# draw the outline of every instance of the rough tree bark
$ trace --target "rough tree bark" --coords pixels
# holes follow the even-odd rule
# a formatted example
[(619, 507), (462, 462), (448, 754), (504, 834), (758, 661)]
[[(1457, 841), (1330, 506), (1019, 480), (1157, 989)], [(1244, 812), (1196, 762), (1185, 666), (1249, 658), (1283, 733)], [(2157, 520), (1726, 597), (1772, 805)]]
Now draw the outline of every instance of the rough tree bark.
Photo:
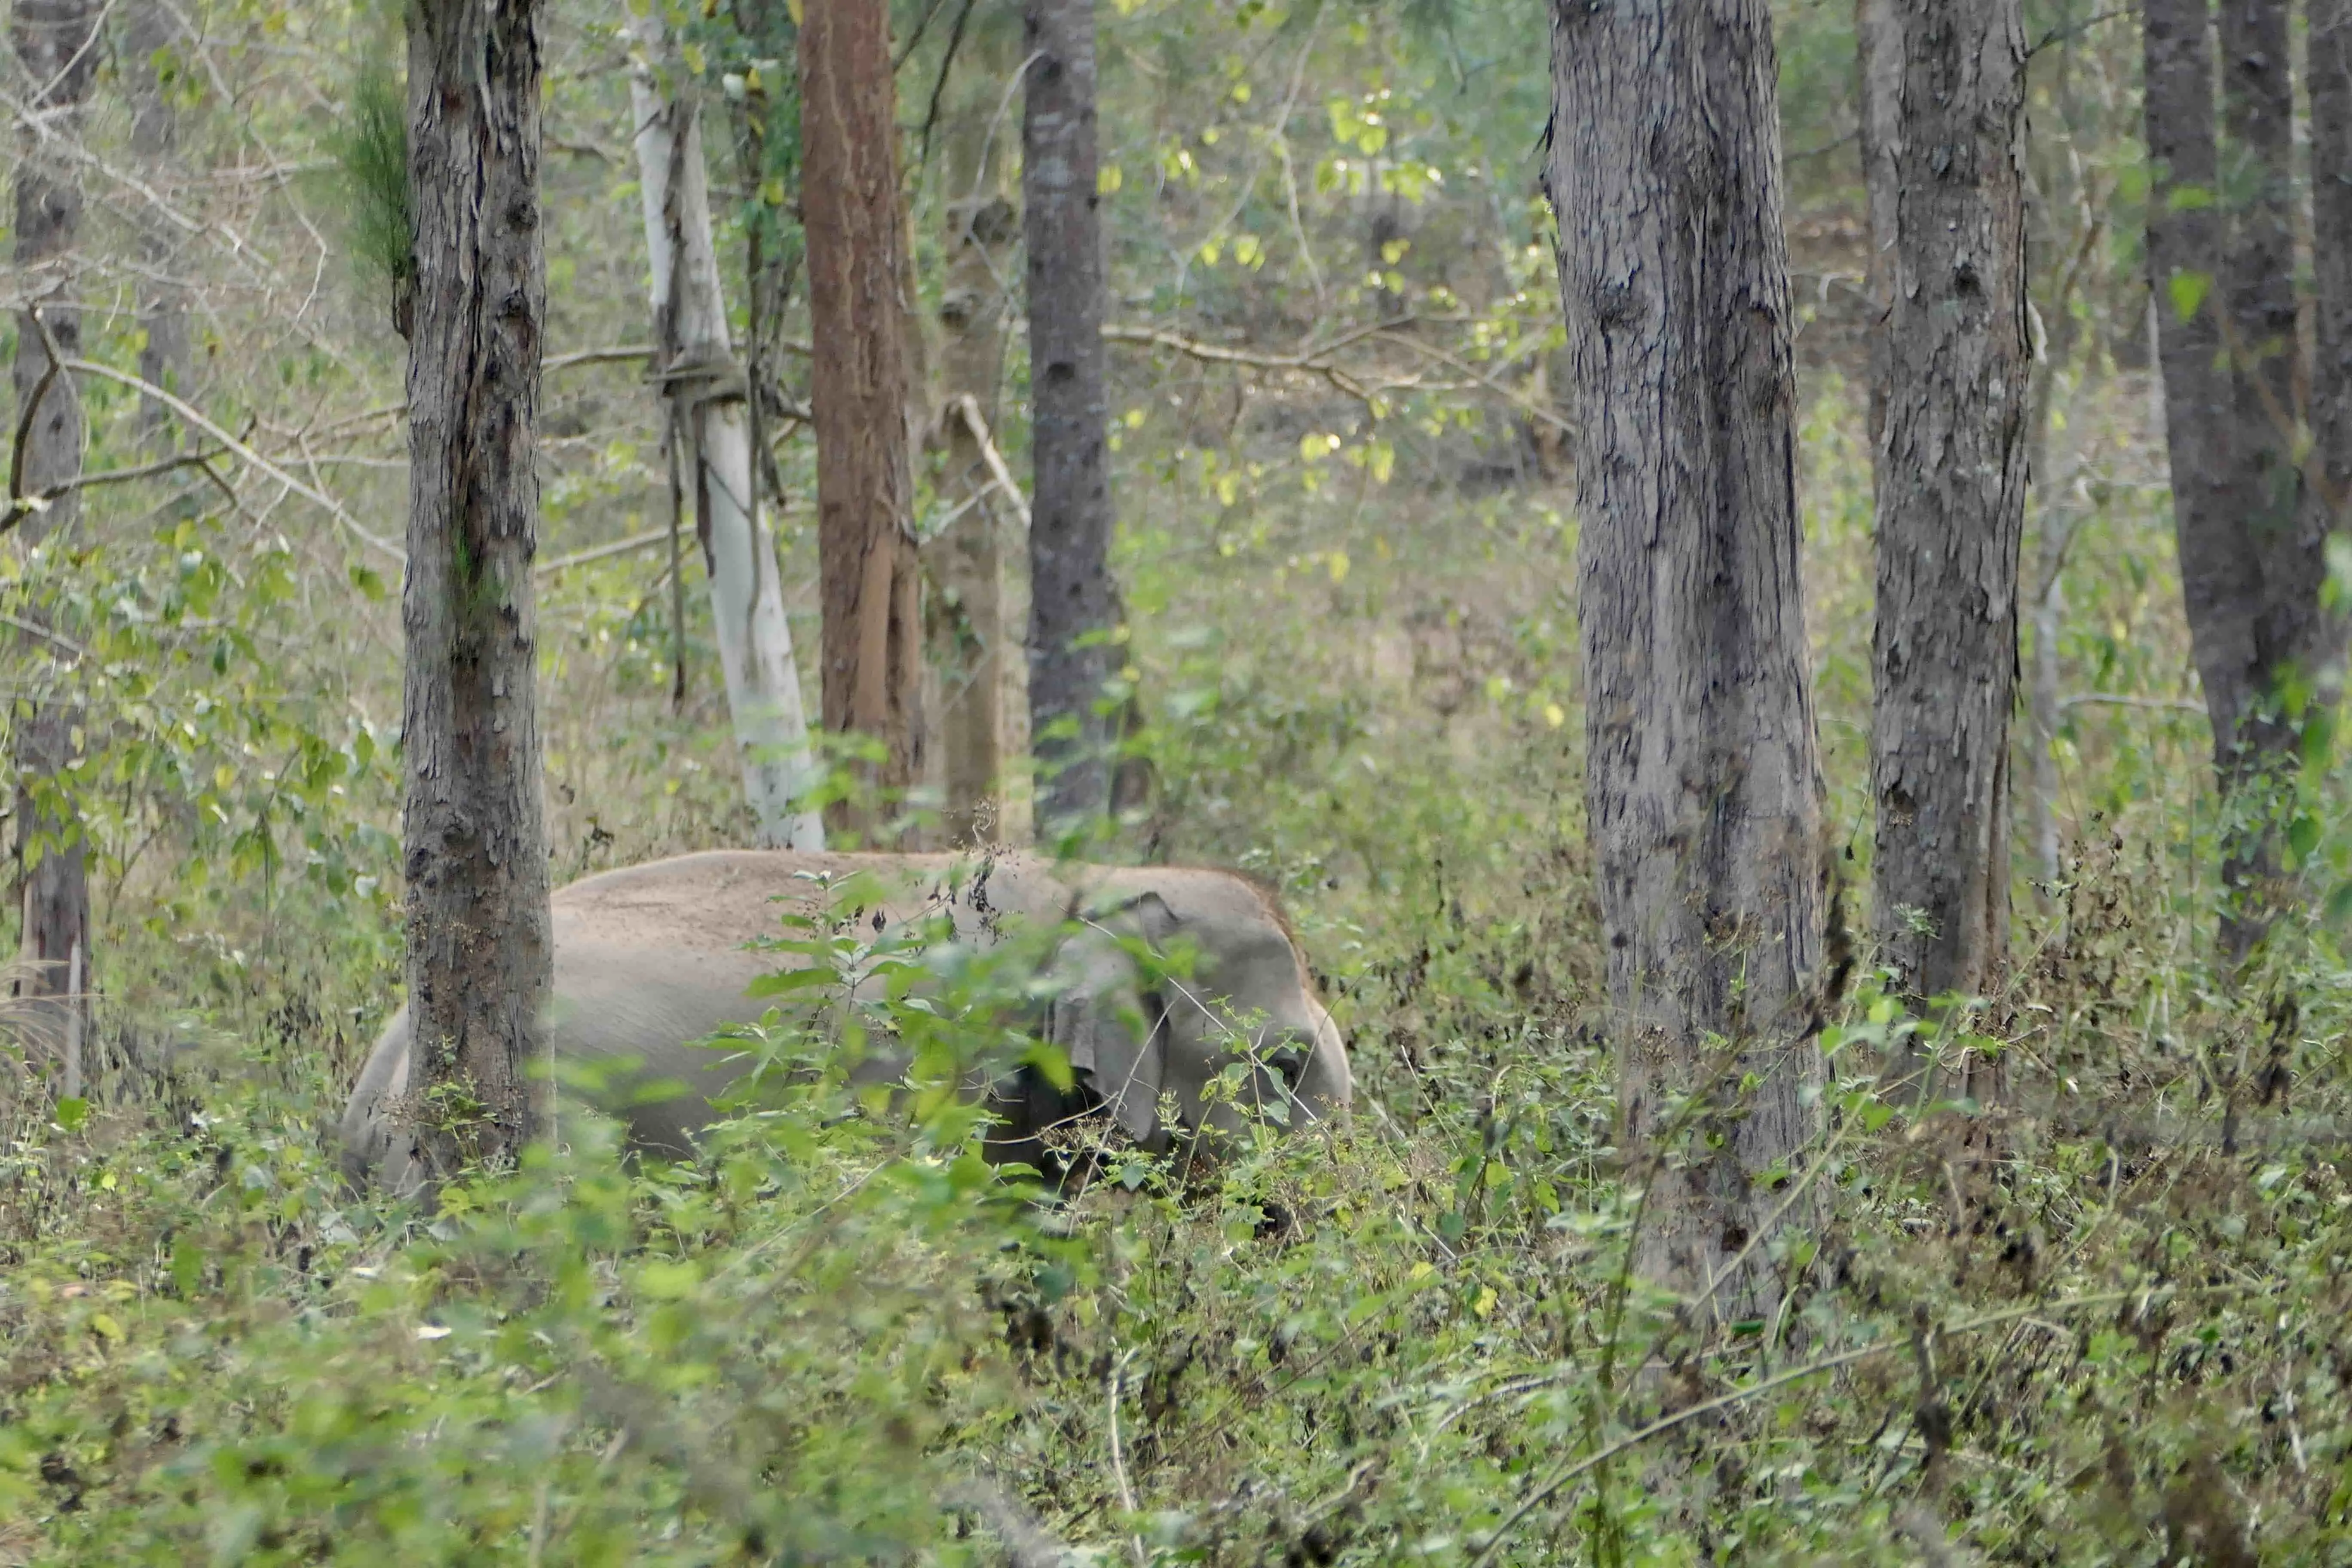
[[(78, 478), (81, 470), (85, 417), (71, 376), (58, 368), (55, 358), (80, 356), (82, 324), (72, 258), (84, 204), (73, 165), (58, 149), (77, 144), (99, 57), (98, 0), (17, 0), (11, 19), (12, 37), (40, 131), (24, 130), (16, 174), (14, 253), (18, 289), (34, 302), (20, 312), (14, 374), (16, 403), (15, 445), (22, 456), (10, 479), (14, 496), (32, 495)], [(89, 963), (89, 908), (85, 847), (78, 822), (59, 793), (60, 777), (77, 752), (80, 710), (59, 690), (73, 679), (55, 643), (28, 633), (26, 651), (49, 671), (50, 695), (16, 702), (12, 719), (16, 832), (14, 856), (22, 957), (37, 966), (17, 983), (18, 994), (47, 998), (37, 1026), (61, 1054), (63, 1092), (79, 1092), (79, 1072), (70, 1047), (81, 1033)], [(79, 499), (71, 495), (25, 515), (16, 531), (27, 550), (70, 534), (79, 517)]]
[(816, 811), (793, 808), (817, 784), (771, 525), (758, 503), (745, 372), (734, 356), (713, 234), (699, 120), (690, 100), (665, 97), (655, 69), (668, 58), (660, 11), (654, 7), (628, 23), (645, 52), (632, 71), (632, 103), (661, 377), (672, 406), (673, 431), (682, 433), (688, 483), (696, 500), (717, 642), (760, 846), (821, 850), (824, 826)]
[(456, 1087), (478, 1105), (478, 1115), (453, 1127), (432, 1106), (413, 1106), (433, 1170), (447, 1176), (471, 1159), (509, 1160), (541, 1126), (547, 1084), (529, 1070), (551, 973), (551, 914), (535, 679), (536, 418), (546, 299), (539, 195), (541, 65), (537, 0), (412, 0), (408, 13), (409, 169), (416, 265), (409, 370), (411, 500), (403, 614), (406, 642), (404, 745), (407, 773), (404, 822), (408, 1005), (429, 1088)]
[[(129, 7), (123, 38), (126, 74), (131, 103), (131, 142), (145, 177), (168, 187), (178, 153), (179, 123), (167, 71), (172, 48), (180, 39), (179, 19), (163, 0), (137, 0)], [(140, 351), (139, 374), (148, 383), (185, 398), (191, 394), (192, 346), (185, 289), (172, 276), (176, 258), (169, 226), (152, 215), (142, 215), (140, 248), (145, 269), (139, 281), (139, 311), (145, 340)], [(148, 441), (167, 446), (173, 439), (177, 420), (163, 404), (142, 395), (141, 424)]]
[(940, 131), (946, 275), (939, 304), (938, 416), (930, 425), (936, 463), (935, 489), (952, 510), (949, 523), (924, 546), (929, 663), (939, 695), (936, 716), (943, 836), (950, 845), (1007, 842), (1005, 765), (1011, 738), (1010, 680), (1027, 678), (1011, 627), (1003, 535), (1023, 501), (1003, 494), (977, 427), (962, 415), (966, 397), (994, 440), (1011, 321), (1018, 308), (1007, 270), (1019, 230), (1018, 214), (1001, 191), (1003, 163), (994, 110), (1013, 37), (984, 26), (978, 37), (956, 39), (962, 72), (973, 84), (943, 119)]
[(2147, 236), (2151, 284), (2158, 307), (2177, 538), (2188, 619), (2214, 740), (2216, 769), (2227, 805), (2220, 946), (2225, 963), (2242, 963), (2264, 932), (2278, 899), (2277, 809), (2298, 754), (2300, 724), (2284, 690), (2314, 678), (2325, 632), (2317, 595), (2325, 577), (2323, 519), (2303, 502), (2294, 445), (2294, 316), (2288, 159), (2292, 98), (2282, 0), (2234, 0), (2222, 10), (2221, 34), (2229, 66), (2223, 88), (2233, 165), (2225, 173), (2215, 129), (2213, 61), (2205, 0), (2150, 0), (2145, 8), (2145, 121), (2152, 173)]
[(882, 743), (883, 760), (862, 774), (862, 797), (839, 802), (829, 814), (831, 826), (875, 839), (921, 769), (923, 737), (919, 699), (922, 650), (920, 577), (911, 519), (912, 481), (908, 441), (891, 57), (885, 0), (832, 0), (805, 8), (799, 37), (803, 121), (803, 204), (813, 341), (812, 404), (817, 442), (824, 722), (832, 732), (856, 732)]
[[(2308, 82), (2313, 189), (2312, 216), (2316, 353), (2311, 374), (2311, 422), (2317, 462), (2306, 468), (2305, 504), (2319, 514), (2305, 525), (2324, 534), (2345, 526), (2352, 494), (2352, 0), (2314, 0), (2309, 12)], [(2324, 659), (2331, 667), (2340, 651), (2341, 627), (2326, 632)]]
[(1820, 978), (1824, 933), (1821, 782), (1809, 680), (1794, 475), (1793, 375), (1773, 45), (1765, 0), (1553, 0), (1554, 100), (1549, 171), (1579, 410), (1580, 615), (1587, 679), (1588, 795), (1618, 1038), (1622, 1149), (1649, 1194), (1636, 1268), (1685, 1292), (1708, 1287), (1708, 1310), (1732, 1319), (1768, 1315), (1781, 1289), (1766, 1259), (1764, 1226), (1781, 1201), (1765, 1178), (1801, 1149), (1818, 1125)]
[(1032, 376), (1034, 479), (1030, 539), (1031, 606), (1028, 647), (1032, 747), (1039, 770), (1035, 814), (1040, 829), (1056, 833), (1103, 816), (1110, 808), (1113, 723), (1100, 710), (1118, 654), (1110, 640), (1120, 611), (1108, 558), (1114, 516), (1108, 482), (1107, 356), (1101, 334), (1104, 303), (1103, 247), (1099, 212), (1094, 0), (1026, 0), (1025, 39), (1031, 61), (1025, 79), (1023, 179)]
[(1011, 204), (991, 193), (948, 203), (946, 221), (949, 252), (946, 285), (940, 306), (941, 415), (935, 426), (941, 464), (940, 492), (960, 510), (925, 552), (931, 590), (926, 607), (929, 634), (941, 695), (937, 724), (944, 767), (943, 831), (950, 845), (1003, 842), (1008, 626), (1002, 540), (1006, 505), (963, 400), (992, 427), (1004, 353), (1008, 303), (1002, 279), (1016, 223)]
[(1983, 992), (2005, 951), (2009, 904), (2009, 732), (2018, 661), (2018, 573), (2027, 480), (2026, 416), (2031, 378), (2022, 184), (2025, 41), (2018, 0), (1862, 0), (1859, 20), (1863, 93), (1862, 137), (1881, 315), (1874, 338), (1876, 605), (1872, 768), (1876, 825), (1873, 921), (1879, 954), (1914, 998)]

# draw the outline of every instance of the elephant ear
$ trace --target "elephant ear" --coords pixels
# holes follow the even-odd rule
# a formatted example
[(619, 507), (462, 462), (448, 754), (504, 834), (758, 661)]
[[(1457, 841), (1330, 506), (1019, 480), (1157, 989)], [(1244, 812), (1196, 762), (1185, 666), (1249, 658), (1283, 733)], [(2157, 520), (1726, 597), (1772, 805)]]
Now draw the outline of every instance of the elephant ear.
[(1046, 1038), (1065, 1054), (1078, 1081), (1089, 1089), (1120, 1125), (1143, 1146), (1156, 1150), (1169, 1142), (1156, 1110), (1165, 1081), (1163, 1010), (1146, 984), (1127, 942), (1138, 939), (1155, 946), (1166, 941), (1179, 922), (1158, 893), (1147, 892), (1122, 904), (1079, 917), (1081, 923), (1058, 952), (1054, 976), (1055, 994), (1048, 1005)]

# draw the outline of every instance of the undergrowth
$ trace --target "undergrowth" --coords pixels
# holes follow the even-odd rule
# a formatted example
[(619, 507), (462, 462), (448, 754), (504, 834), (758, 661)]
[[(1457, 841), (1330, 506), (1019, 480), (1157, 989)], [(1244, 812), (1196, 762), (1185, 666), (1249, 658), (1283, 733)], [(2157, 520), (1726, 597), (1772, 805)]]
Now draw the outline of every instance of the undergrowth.
[[(295, 1058), (215, 1075), (171, 1125), (137, 1102), (18, 1126), (0, 1183), (5, 1247), (0, 1550), (23, 1562), (547, 1562), (997, 1561), (1003, 1509), (1110, 1559), (1165, 1562), (2243, 1563), (2340, 1563), (2352, 1490), (2352, 1351), (2344, 1343), (2352, 1202), (2340, 1159), (2342, 984), (2314, 963), (2285, 1019), (2146, 962), (2132, 922), (2158, 915), (2126, 857), (2087, 859), (2017, 992), (1924, 1026), (1864, 983), (1827, 1040), (1835, 1071), (1825, 1137), (1792, 1168), (1788, 1227), (1767, 1244), (1792, 1289), (1774, 1323), (1718, 1325), (1627, 1280), (1637, 1203), (1614, 1178), (1609, 1063), (1563, 969), (1521, 973), (1525, 924), (1441, 908), (1397, 923), (1425, 944), (1358, 958), (1355, 1041), (1366, 1093), (1350, 1128), (1306, 1137), (1264, 1129), (1206, 1178), (1126, 1152), (1078, 1201), (1060, 1206), (977, 1158), (974, 1112), (943, 1093), (909, 1117), (865, 1110), (839, 1075), (771, 1073), (693, 1165), (633, 1165), (601, 1121), (568, 1120), (562, 1152), (448, 1188), (435, 1215), (343, 1193), (316, 1130), (327, 1092)], [(1890, 1044), (1925, 1037), (1943, 1084), (2007, 1071), (2008, 1107), (1873, 1077)], [(953, 1019), (995, 981), (976, 975), (935, 1009), (901, 994), (875, 1019), (962, 1051)], [(830, 1035), (782, 1016), (737, 1049), (763, 1063), (822, 1067)]]

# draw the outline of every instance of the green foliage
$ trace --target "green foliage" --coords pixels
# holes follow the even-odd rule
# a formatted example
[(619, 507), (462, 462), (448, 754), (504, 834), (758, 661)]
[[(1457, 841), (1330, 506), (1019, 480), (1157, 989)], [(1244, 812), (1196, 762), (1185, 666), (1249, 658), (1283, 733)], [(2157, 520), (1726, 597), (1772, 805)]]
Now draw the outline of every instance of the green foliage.
[[(1868, 984), (1823, 1041), (1837, 1068), (1830, 1133), (1790, 1163), (1793, 1229), (1771, 1244), (1797, 1287), (1790, 1311), (1747, 1337), (1682, 1321), (1670, 1299), (1627, 1288), (1638, 1196), (1611, 1178), (1609, 1061), (1573, 1026), (1521, 1023), (1486, 1038), (1496, 1066), (1476, 1080), (1441, 1065), (1470, 1042), (1436, 1042), (1410, 1129), (1386, 1070), (1358, 1036), (1374, 1096), (1351, 1132), (1251, 1138), (1213, 1173), (1106, 1145), (1104, 1179), (1065, 1209), (977, 1159), (971, 1109), (946, 1089), (1003, 1037), (981, 1022), (1014, 994), (1017, 965), (928, 969), (913, 946), (874, 942), (854, 922), (802, 924), (778, 939), (818, 962), (815, 988), (718, 1043), (748, 1070), (736, 1117), (689, 1166), (635, 1165), (620, 1158), (609, 1123), (567, 1111), (562, 1152), (446, 1188), (436, 1217), (352, 1198), (321, 1163), (301, 1100), (247, 1081), (211, 1095), (181, 1129), (131, 1117), (26, 1128), (5, 1162), (9, 1421), (0, 1429), (0, 1505), (32, 1532), (10, 1537), (29, 1562), (801, 1562), (849, 1556), (994, 1561), (961, 1523), (974, 1478), (995, 1477), (1047, 1526), (1146, 1562), (1684, 1562), (1702, 1529), (1718, 1561), (1907, 1564), (1912, 1498), (1934, 1469), (1964, 1546), (1998, 1561), (2154, 1561), (2139, 1550), (2184, 1509), (2252, 1489), (2272, 1561), (2329, 1563), (2346, 1543), (2334, 1503), (2352, 1428), (2336, 1329), (2347, 1303), (2340, 1258), (2352, 1247), (2352, 1205), (2332, 1157), (2273, 1133), (2245, 1151), (2062, 1112), (1996, 1159), (1969, 1152), (2001, 1132), (1987, 1110), (1927, 1083), (1874, 1081), (1874, 1063), (1905, 1040), (1923, 1046), (1939, 1082), (1978, 1070), (2003, 1044), (1981, 1013), (1909, 1018)], [(898, 1033), (917, 1048), (908, 1091), (888, 1108), (855, 1088), (836, 1018)], [(2099, 1027), (2079, 980), (2053, 970), (2042, 994), (2076, 999), (2063, 1028), (2021, 1040), (2055, 1063)], [(1701, 1519), (1661, 1477), (1709, 1476)], [(1478, 963), (1507, 955), (1498, 931), (1457, 939)], [(1427, 991), (1474, 989), (1432, 963)]]
[(415, 277), (414, 228), (409, 185), (407, 104), (404, 77), (381, 54), (362, 58), (349, 82), (347, 117), (331, 141), (348, 226), (347, 251), (363, 274), (398, 293)]
[(724, 111), (740, 195), (730, 215), (732, 226), (756, 244), (764, 315), (762, 335), (774, 330), (773, 313), (789, 292), (800, 261), (802, 241), (798, 220), (801, 147), (797, 28), (785, 0), (737, 0), (722, 12), (713, 7), (678, 6), (670, 19), (687, 79), (679, 86)]

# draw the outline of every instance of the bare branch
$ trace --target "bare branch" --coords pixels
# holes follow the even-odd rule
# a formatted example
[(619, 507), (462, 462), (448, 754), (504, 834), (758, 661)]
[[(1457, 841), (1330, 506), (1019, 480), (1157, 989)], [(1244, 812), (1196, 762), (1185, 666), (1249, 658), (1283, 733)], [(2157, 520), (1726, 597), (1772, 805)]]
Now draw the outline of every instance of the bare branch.
[(2087, 705), (2100, 705), (2159, 711), (2176, 712), (2203, 717), (2209, 714), (2204, 703), (2189, 700), (2154, 698), (2092, 691), (2068, 695), (2060, 700), (2059, 706), (2062, 710)]
[(1109, 325), (1102, 329), (1105, 341), (1159, 347), (1202, 362), (1319, 375), (1340, 392), (1370, 406), (1375, 403), (1377, 394), (1329, 359), (1340, 348), (1409, 323), (1413, 319), (1408, 315), (1349, 332), (1330, 343), (1289, 353), (1265, 353), (1207, 342), (1160, 328)]
[(22, 409), (13, 441), (8, 492), (9, 507), (5, 521), (0, 521), (0, 532), (14, 527), (34, 506), (25, 499), (23, 485), (26, 453), (31, 428), (61, 367), (54, 339), (35, 305), (27, 313), (40, 336), (47, 363)]
[(580, 351), (554, 356), (542, 361), (542, 372), (551, 372), (581, 366), (643, 361), (654, 356), (657, 351), (653, 344), (629, 344)]
[(1496, 381), (1452, 353), (1403, 334), (1382, 331), (1379, 337), (1381, 342), (1397, 344), (1443, 364), (1469, 378), (1490, 392), (1520, 408), (1524, 413), (1570, 436), (1577, 431), (1572, 423), (1528, 395)]
[(86, 647), (33, 620), (0, 610), (0, 623), (47, 641), (79, 659), (88, 658), (90, 652)]
[(990, 470), (993, 486), (1003, 493), (1018, 516), (1024, 528), (1031, 526), (1032, 515), (1030, 507), (992, 437), (975, 395), (966, 393), (950, 404), (950, 411), (961, 417), (981, 449), (984, 462)]
[(194, 426), (213, 437), (224, 448), (292, 491), (318, 504), (360, 541), (404, 566), (406, 560), (404, 550), (362, 527), (333, 496), (301, 480), (252, 449), (184, 400), (135, 374), (91, 361), (68, 358), (58, 361), (64, 369), (105, 379), (140, 392), (168, 407)]
[(667, 542), (671, 538), (670, 530), (667, 528), (582, 550), (539, 563), (534, 569), (534, 575), (545, 579), (570, 568), (650, 548)]
[(15, 493), (14, 483), (6, 514), (0, 517), (0, 534), (14, 527), (26, 513), (42, 509), (67, 495), (85, 489), (140, 480), (189, 467), (207, 468), (212, 459), (222, 455), (225, 449), (216, 447), (206, 451), (181, 454), (145, 464), (89, 471), (30, 496)]

